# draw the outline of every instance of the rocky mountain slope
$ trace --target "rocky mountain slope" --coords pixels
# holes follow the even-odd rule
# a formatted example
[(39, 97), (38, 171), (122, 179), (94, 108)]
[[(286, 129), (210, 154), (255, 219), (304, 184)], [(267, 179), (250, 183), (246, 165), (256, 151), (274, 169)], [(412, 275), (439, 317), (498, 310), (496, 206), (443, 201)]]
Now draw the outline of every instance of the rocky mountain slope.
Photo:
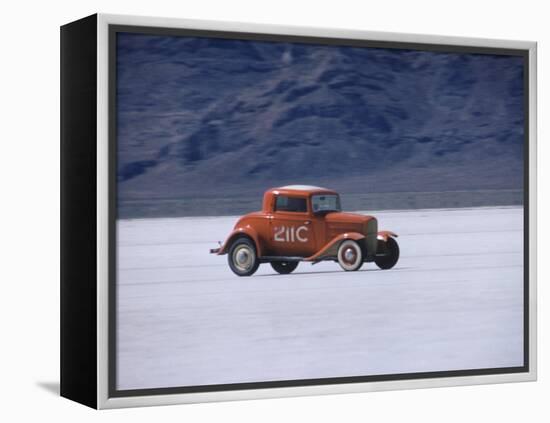
[(288, 183), (307, 183), (324, 185), (339, 189), (345, 194), (498, 190), (520, 190), (522, 186), (523, 149), (523, 71), (522, 58), (507, 56), (425, 52), (408, 50), (376, 49), (218, 39), (119, 34), (117, 71), (118, 143), (118, 192), (121, 203), (156, 201), (185, 201), (260, 196), (265, 188)]

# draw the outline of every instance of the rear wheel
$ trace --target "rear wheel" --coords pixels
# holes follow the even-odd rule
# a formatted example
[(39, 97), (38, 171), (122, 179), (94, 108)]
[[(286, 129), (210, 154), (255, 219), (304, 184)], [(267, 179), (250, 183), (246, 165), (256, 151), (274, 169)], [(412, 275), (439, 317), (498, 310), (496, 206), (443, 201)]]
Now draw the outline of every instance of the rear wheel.
[(346, 240), (341, 243), (338, 249), (337, 257), (339, 265), (346, 271), (356, 271), (362, 266), (363, 262), (363, 255), (362, 250), (360, 246), (356, 241), (352, 240)]
[(389, 237), (386, 241), (378, 241), (378, 246), (377, 253), (382, 255), (376, 256), (374, 261), (379, 268), (384, 270), (393, 268), (397, 262), (399, 258), (400, 253), (398, 244), (393, 238)]
[(275, 261), (270, 263), (273, 269), (280, 274), (289, 274), (294, 271), (297, 267), (299, 263), (300, 262), (294, 261), (296, 262), (289, 261), (291, 262), (285, 261)]
[(239, 276), (249, 276), (255, 273), (259, 266), (259, 261), (257, 257), (256, 248), (253, 242), (247, 238), (242, 237), (235, 240), (230, 247), (228, 255), (228, 263), (232, 271)]

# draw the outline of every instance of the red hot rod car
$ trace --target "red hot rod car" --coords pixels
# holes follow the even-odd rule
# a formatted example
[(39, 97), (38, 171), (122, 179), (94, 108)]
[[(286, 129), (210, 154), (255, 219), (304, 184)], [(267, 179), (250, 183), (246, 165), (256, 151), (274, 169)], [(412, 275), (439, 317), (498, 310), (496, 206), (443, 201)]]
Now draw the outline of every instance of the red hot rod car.
[(327, 260), (338, 262), (345, 271), (357, 271), (364, 262), (374, 262), (382, 269), (390, 269), (397, 263), (399, 256), (399, 247), (395, 240), (396, 234), (389, 231), (378, 231), (377, 219), (372, 216), (342, 212), (338, 193), (332, 190), (312, 186), (292, 185), (268, 190), (264, 194), (262, 210), (247, 214), (240, 218), (225, 243), (218, 248), (209, 250), (211, 253), (221, 255), (228, 254), (228, 262), (232, 271), (239, 276), (251, 276), (258, 268), (260, 263), (270, 263), (274, 270), (282, 274), (287, 274), (295, 270), (300, 261), (315, 263)]

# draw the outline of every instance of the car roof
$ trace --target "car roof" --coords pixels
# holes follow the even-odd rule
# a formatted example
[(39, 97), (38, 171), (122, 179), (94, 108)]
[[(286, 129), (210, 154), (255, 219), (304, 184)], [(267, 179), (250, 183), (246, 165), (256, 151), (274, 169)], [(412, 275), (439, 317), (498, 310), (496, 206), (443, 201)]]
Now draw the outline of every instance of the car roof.
[(333, 190), (317, 186), (307, 185), (289, 185), (283, 186), (269, 190), (275, 194), (284, 194), (288, 195), (292, 194), (296, 195), (297, 194), (306, 195), (318, 193), (331, 194), (337, 194), (337, 192)]

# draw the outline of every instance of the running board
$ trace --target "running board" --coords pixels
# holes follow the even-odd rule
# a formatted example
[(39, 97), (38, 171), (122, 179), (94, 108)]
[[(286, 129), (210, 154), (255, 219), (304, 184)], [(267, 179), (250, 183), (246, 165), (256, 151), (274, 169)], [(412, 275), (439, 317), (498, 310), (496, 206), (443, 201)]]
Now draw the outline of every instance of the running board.
[(303, 261), (306, 257), (294, 256), (263, 256), (258, 259), (261, 261), (270, 262), (274, 261), (295, 262)]
[[(326, 256), (317, 260), (308, 260), (307, 261), (308, 257), (294, 256), (263, 256), (259, 258), (260, 262), (266, 263), (275, 261), (286, 262), (293, 262), (308, 261), (314, 264), (323, 261), (337, 261), (337, 257)], [(383, 257), (388, 255), (386, 254), (377, 254), (374, 256), (368, 256), (364, 258), (363, 262), (370, 262), (374, 261), (374, 257)]]

